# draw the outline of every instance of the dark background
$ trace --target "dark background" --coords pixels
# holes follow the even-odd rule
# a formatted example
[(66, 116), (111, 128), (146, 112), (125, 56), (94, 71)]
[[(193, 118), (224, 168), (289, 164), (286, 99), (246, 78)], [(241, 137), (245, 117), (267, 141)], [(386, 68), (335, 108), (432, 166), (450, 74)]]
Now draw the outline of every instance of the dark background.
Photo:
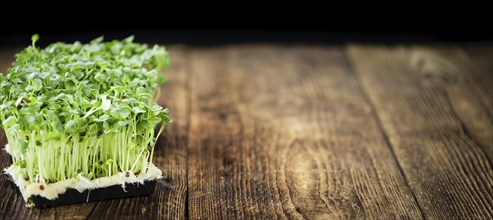
[[(294, 4), (263, 4), (252, 2), (234, 5), (220, 4), (215, 6), (213, 2), (204, 3), (180, 2), (184, 5), (168, 5), (171, 1), (161, 5), (134, 2), (128, 5), (121, 2), (105, 8), (101, 4), (79, 3), (64, 8), (50, 7), (43, 3), (39, 6), (11, 8), (4, 7), (2, 12), (17, 12), (10, 15), (5, 14), (0, 30), (0, 46), (21, 46), (30, 45), (31, 34), (37, 33), (41, 36), (38, 45), (42, 46), (59, 41), (70, 42), (77, 41), (86, 42), (104, 34), (106, 40), (121, 39), (133, 34), (139, 42), (170, 44), (174, 43), (191, 44), (268, 43), (272, 42), (287, 43), (296, 43), (337, 44), (351, 42), (374, 43), (389, 43), (482, 42), (492, 42), (490, 7), (475, 4), (472, 8), (462, 3), (453, 8), (442, 5), (438, 8), (434, 8), (427, 4), (416, 2), (409, 2), (399, 6), (387, 3), (381, 5), (372, 2), (371, 8), (356, 2), (344, 2), (348, 5), (333, 5), (327, 6), (306, 2)], [(122, 9), (115, 8), (123, 5), (128, 6)]]
[(141, 42), (167, 44), (184, 44), (201, 45), (243, 43), (292, 43), (337, 44), (350, 42), (371, 43), (385, 43), (389, 44), (398, 43), (451, 43), (474, 42), (493, 42), (493, 35), (485, 29), (451, 29), (439, 30), (404, 28), (399, 29), (354, 27), (342, 28), (319, 28), (315, 27), (303, 28), (236, 28), (232, 29), (222, 28), (194, 28), (136, 27), (127, 28), (123, 27), (102, 28), (96, 27), (81, 27), (60, 29), (38, 28), (14, 29), (0, 34), (0, 46), (24, 46), (30, 44), (32, 34), (37, 33), (41, 36), (38, 45), (44, 46), (57, 41), (71, 42), (76, 41), (87, 42), (99, 36), (104, 36), (106, 40), (121, 39), (131, 35), (136, 36), (136, 41)]

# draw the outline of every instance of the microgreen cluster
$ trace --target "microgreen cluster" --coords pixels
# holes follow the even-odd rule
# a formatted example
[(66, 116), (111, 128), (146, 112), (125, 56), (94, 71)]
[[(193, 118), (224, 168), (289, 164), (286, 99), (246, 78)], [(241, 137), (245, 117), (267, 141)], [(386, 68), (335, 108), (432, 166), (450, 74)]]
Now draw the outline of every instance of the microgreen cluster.
[[(169, 60), (165, 47), (155, 46), (151, 48), (144, 44), (133, 43), (133, 36), (121, 41), (102, 42), (102, 38), (96, 39), (87, 44), (76, 42), (72, 44), (54, 43), (42, 50), (35, 46), (38, 36), (34, 35), (32, 39), (32, 45), (16, 55), (16, 60), (6, 76), (0, 76), (0, 122), (6, 133), (8, 140), (8, 149), (16, 166), (29, 182), (42, 181), (49, 183), (81, 176), (91, 179), (113, 175), (118, 172), (129, 171), (139, 174), (145, 172), (152, 160), (156, 139), (170, 121), (167, 110), (156, 104), (155, 98), (161, 84), (167, 80), (159, 71), (167, 67)], [(157, 132), (154, 128), (160, 122), (161, 126)]]

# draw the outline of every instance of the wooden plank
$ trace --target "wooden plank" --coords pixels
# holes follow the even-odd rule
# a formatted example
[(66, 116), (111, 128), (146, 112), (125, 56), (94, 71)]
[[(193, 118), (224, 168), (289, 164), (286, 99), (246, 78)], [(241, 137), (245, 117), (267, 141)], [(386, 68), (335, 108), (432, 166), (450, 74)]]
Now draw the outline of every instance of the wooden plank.
[(418, 206), (375, 120), (370, 106), (365, 99), (358, 83), (349, 70), (340, 48), (328, 47), (241, 46), (237, 47), (210, 47), (191, 50), (190, 61), (192, 70), (190, 142), (188, 152), (189, 219), (281, 218), (298, 219), (362, 218), (366, 217), (375, 219), (386, 218), (418, 219), (422, 217)]
[(471, 47), (468, 52), (460, 47), (448, 45), (449, 46), (438, 46), (431, 48), (419, 46), (413, 47), (410, 51), (410, 67), (418, 76), (419, 83), (426, 87), (436, 87), (441, 88), (446, 91), (448, 98), (453, 109), (453, 113), (457, 116), (465, 133), (471, 136), (472, 140), (477, 142), (483, 149), (490, 161), (493, 159), (493, 139), (492, 141), (493, 125), (493, 46)]
[[(488, 113), (491, 124), (493, 121), (493, 60), (493, 43), (486, 44), (485, 42), (481, 44), (465, 45), (465, 55), (461, 57), (466, 59), (465, 63), (470, 65), (468, 67), (474, 71), (468, 71), (466, 75), (471, 78), (470, 80), (475, 82), (475, 88), (477, 91), (476, 95), (481, 99), (483, 107)], [(462, 50), (458, 50), (463, 54)]]
[[(485, 90), (491, 90), (491, 83), (478, 81), (478, 79), (491, 79), (491, 72), (480, 68), (491, 66), (492, 58), (481, 66), (476, 66), (476, 61), (458, 47), (437, 48), (427, 47), (398, 46), (392, 47), (350, 45), (348, 49), (348, 54), (362, 85), (377, 113), (382, 126), (387, 134), (393, 150), (423, 210), (425, 217), (436, 219), (493, 219), (493, 173), (491, 159), (492, 126), (488, 114), (481, 106), (483, 102), (491, 102), (491, 93)], [(483, 83), (483, 88), (477, 89)], [(476, 74), (483, 75), (478, 78)]]
[[(180, 45), (168, 48), (172, 57), (172, 65), (166, 73), (169, 78), (169, 82), (161, 87), (161, 97), (158, 102), (161, 105), (167, 107), (171, 110), (170, 115), (176, 121), (169, 126), (159, 140), (154, 157), (154, 162), (163, 172), (164, 178), (157, 183), (155, 192), (152, 196), (105, 201), (52, 208), (43, 210), (26, 208), (21, 196), (10, 187), (10, 182), (4, 177), (0, 177), (0, 187), (4, 189), (0, 195), (0, 218), (27, 219), (52, 219), (56, 218), (67, 219), (83, 219), (87, 218), (98, 219), (135, 219), (139, 218), (150, 219), (184, 219), (186, 203), (186, 146), (188, 138), (188, 94), (188, 74), (186, 70), (186, 49)], [(13, 57), (13, 51), (0, 51), (1, 62), (0, 66), (4, 67), (5, 62), (11, 64), (7, 57)], [(7, 154), (3, 150), (0, 154), (0, 169), (10, 165)], [(2, 146), (6, 143), (3, 138)]]

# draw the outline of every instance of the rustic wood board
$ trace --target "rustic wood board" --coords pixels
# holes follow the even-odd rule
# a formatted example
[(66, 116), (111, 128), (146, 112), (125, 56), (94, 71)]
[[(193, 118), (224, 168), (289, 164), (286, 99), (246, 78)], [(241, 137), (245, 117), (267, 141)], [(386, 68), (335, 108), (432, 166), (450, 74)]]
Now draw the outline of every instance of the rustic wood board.
[[(152, 196), (74, 205), (43, 210), (26, 208), (21, 197), (14, 192), (6, 178), (0, 177), (0, 218), (25, 219), (135, 218), (156, 219), (249, 219), (253, 218), (276, 219), (335, 219), (358, 218), (381, 219), (493, 219), (493, 45), (480, 45), (399, 46), (365, 45), (334, 46), (312, 45), (253, 45), (202, 47), (173, 45), (168, 48), (172, 58), (172, 67), (167, 71), (170, 81), (161, 88), (162, 94), (158, 104), (168, 107), (174, 120), (160, 139), (154, 160), (163, 173)], [(1, 48), (0, 53), (0, 71), (5, 72), (18, 48)], [(9, 166), (8, 156), (2, 151), (0, 155), (0, 169)], [(1, 132), (0, 145), (7, 142)]]
[(190, 58), (192, 66), (192, 106), (189, 154), (189, 172), (190, 218), (208, 218), (220, 216), (226, 219), (237, 218), (252, 218), (256, 216), (291, 218), (326, 218), (388, 217), (397, 218), (402, 217), (417, 218), (421, 216), (418, 206), (373, 116), (373, 112), (353, 74), (349, 70), (341, 49), (337, 47), (224, 47), (226, 48), (194, 50)]
[[(492, 57), (486, 55), (476, 59), (461, 48), (452, 46), (432, 48), (405, 46), (384, 47), (366, 46), (350, 46), (348, 52), (355, 70), (377, 113), (377, 117), (387, 135), (404, 174), (407, 178), (425, 217), (436, 219), (449, 219), (453, 218), (464, 219), (493, 219), (493, 172), (491, 160), (492, 149), (491, 96), (492, 82)], [(485, 50), (491, 50), (490, 46)]]

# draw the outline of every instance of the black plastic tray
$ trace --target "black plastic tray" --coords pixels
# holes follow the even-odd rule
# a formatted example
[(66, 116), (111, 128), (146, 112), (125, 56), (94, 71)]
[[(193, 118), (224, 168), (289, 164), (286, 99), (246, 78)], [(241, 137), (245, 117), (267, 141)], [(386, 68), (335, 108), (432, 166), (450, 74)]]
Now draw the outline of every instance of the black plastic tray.
[[(128, 183), (125, 186), (125, 192), (120, 185), (115, 185), (103, 188), (99, 188), (91, 190), (86, 190), (81, 193), (75, 189), (69, 188), (65, 193), (58, 195), (58, 199), (50, 200), (38, 195), (32, 196), (28, 199), (33, 202), (35, 208), (44, 208), (67, 205), (79, 203), (114, 199), (132, 197), (151, 195), (154, 191), (156, 183), (156, 180), (152, 180), (150, 181), (145, 181), (144, 184), (136, 183), (132, 184)], [(12, 181), (11, 184), (20, 195), (20, 191), (16, 185)]]

